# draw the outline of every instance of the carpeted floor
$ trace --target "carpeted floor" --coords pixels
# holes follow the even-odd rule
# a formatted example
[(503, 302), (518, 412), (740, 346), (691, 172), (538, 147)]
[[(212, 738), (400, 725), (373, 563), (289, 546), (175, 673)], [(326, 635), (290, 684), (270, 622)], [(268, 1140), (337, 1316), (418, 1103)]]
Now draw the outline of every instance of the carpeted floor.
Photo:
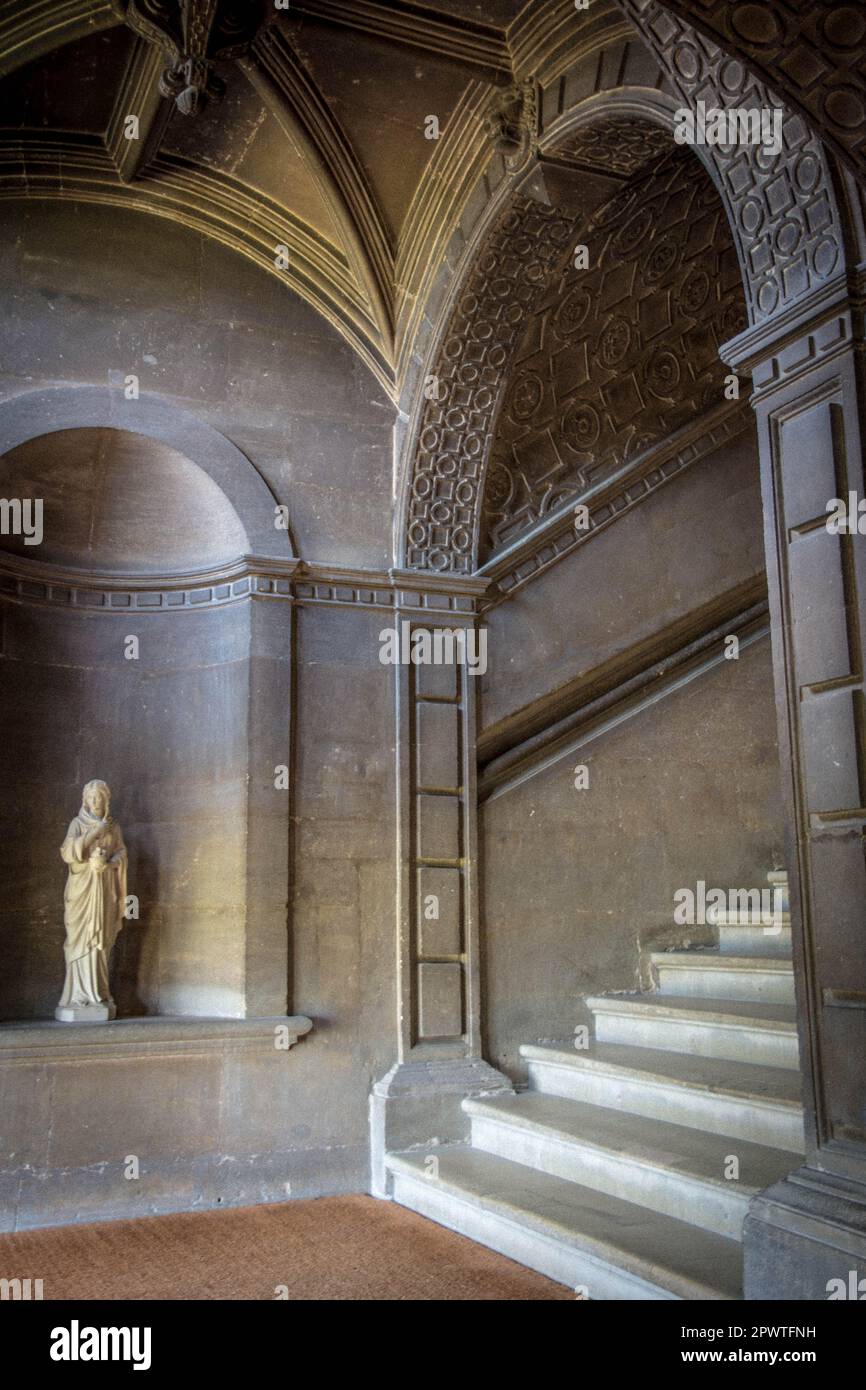
[(0, 1236), (0, 1278), (44, 1279), (44, 1299), (181, 1300), (274, 1300), (278, 1286), (286, 1286), (290, 1300), (574, 1300), (574, 1292), (392, 1203), (359, 1195), (78, 1226), (65, 1226)]

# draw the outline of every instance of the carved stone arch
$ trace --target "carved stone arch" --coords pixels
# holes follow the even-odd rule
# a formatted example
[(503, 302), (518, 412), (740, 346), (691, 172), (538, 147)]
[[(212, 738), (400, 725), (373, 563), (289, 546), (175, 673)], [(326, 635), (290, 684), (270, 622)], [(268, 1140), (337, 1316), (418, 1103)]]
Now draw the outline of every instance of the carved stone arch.
[(190, 459), (217, 484), (232, 506), (245, 530), (251, 555), (284, 561), (296, 555), (291, 533), (274, 525), (277, 501), (266, 481), (244, 453), (223, 434), (196, 416), (155, 395), (141, 395), (138, 400), (126, 400), (121, 387), (74, 386), (22, 393), (0, 404), (0, 457), (37, 435), (81, 428), (109, 428), (136, 433), (156, 439)]
[[(467, 574), (476, 570), (482, 499), (492, 431), (523, 319), (536, 306), (577, 222), (519, 190), (477, 254), (454, 300), (426, 374), (438, 394), (419, 403), (409, 449), (398, 541), (398, 559), (410, 567)], [(651, 0), (618, 0), (661, 66), (675, 99), (673, 103), (657, 92), (642, 100), (646, 120), (673, 129), (675, 110), (697, 105), (763, 107), (781, 111), (782, 149), (774, 156), (757, 147), (692, 146), (721, 196), (738, 254), (750, 322), (756, 325), (786, 310), (806, 294), (839, 275), (845, 268), (845, 235), (834, 188), (832, 165), (822, 144), (800, 115), (790, 112), (741, 62), (730, 58)], [(597, 95), (591, 115), (573, 113), (574, 129), (593, 116), (600, 121), (619, 104), (616, 91)], [(532, 169), (520, 186), (532, 191)]]

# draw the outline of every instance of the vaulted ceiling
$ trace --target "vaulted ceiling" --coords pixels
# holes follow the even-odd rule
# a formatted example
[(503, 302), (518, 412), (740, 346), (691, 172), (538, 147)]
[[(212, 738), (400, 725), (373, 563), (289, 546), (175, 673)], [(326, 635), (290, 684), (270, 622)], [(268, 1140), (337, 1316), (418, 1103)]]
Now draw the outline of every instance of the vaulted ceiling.
[[(286, 8), (218, 0), (14, 0), (0, 8), (0, 196), (66, 198), (129, 207), (183, 223), (232, 247), (291, 285), (347, 336), (391, 394), (395, 396), (450, 233), (497, 152), (487, 119), (514, 86), (630, 30), (611, 0), (593, 0), (590, 14), (577, 13), (571, 0), (526, 4), (521, 0), (388, 0), (292, 0)], [(164, 96), (172, 56), (163, 36), (174, 28), (177, 50), (184, 49), (184, 22), (197, 15), (212, 24), (206, 83), (185, 102), (181, 68)], [(239, 17), (239, 43), (225, 47), (234, 11)], [(222, 87), (221, 96), (207, 99), (211, 81)], [(136, 138), (130, 138), (129, 116), (137, 116)]]
[[(593, 0), (583, 12), (568, 0), (249, 0), (0, 0), (0, 197), (64, 198), (127, 207), (182, 223), (233, 248), (291, 286), (340, 330), (397, 400), (437, 281), (447, 269), (449, 236), (473, 201), (485, 197), (485, 180), (525, 120), (514, 97), (553, 89), (575, 71), (597, 73), (587, 92), (629, 81), (663, 92), (666, 81), (625, 16), (643, 12), (649, 0)], [(672, 0), (664, 9), (747, 61), (822, 133), (849, 168), (864, 166), (866, 20), (861, 5), (773, 0), (758, 5), (732, 0)], [(590, 124), (572, 132), (558, 148), (541, 146), (542, 163), (580, 174), (589, 213), (614, 186), (662, 148), (658, 134), (625, 114), (601, 136)], [(635, 48), (643, 54), (640, 78), (623, 76)]]

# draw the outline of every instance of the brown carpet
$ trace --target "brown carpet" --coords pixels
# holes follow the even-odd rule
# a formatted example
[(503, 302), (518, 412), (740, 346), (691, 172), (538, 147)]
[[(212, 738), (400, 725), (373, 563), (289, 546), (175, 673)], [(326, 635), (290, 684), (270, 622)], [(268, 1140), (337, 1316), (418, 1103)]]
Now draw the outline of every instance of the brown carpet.
[(45, 1299), (176, 1300), (274, 1300), (277, 1286), (287, 1285), (290, 1300), (573, 1300), (574, 1292), (392, 1203), (358, 1195), (86, 1225), (57, 1227), (0, 1236), (0, 1278), (43, 1278)]

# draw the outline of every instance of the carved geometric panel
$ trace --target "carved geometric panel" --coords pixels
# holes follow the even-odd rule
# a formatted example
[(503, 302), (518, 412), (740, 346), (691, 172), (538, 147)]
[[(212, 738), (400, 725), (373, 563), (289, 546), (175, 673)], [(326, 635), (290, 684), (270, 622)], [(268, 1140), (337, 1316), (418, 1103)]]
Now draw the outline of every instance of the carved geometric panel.
[(664, 157), (670, 150), (670, 134), (664, 130), (634, 117), (618, 117), (599, 123), (595, 123), (581, 127), (556, 148), (557, 158), (571, 161), (603, 174), (615, 173), (629, 176), (637, 172), (653, 160)]
[[(616, 0), (654, 52), (684, 108), (693, 109), (702, 101), (706, 109), (782, 110), (781, 149), (775, 154), (760, 145), (740, 144), (699, 147), (726, 203), (746, 283), (751, 321), (763, 321), (842, 269), (844, 253), (838, 213), (824, 148), (799, 114), (791, 110), (744, 65), (653, 0)], [(767, 7), (750, 5), (741, 8), (753, 11)]]
[(527, 315), (532, 312), (569, 237), (572, 222), (550, 207), (519, 196), (492, 234), (457, 305), (434, 368), (436, 398), (427, 401), (420, 427), (409, 503), (407, 565), (469, 573), (474, 567), (472, 555), (480, 486), (483, 480), (491, 429), (501, 384)]
[(570, 259), (526, 324), (497, 425), (484, 495), (482, 555), (496, 551), (566, 502), (577, 498), (633, 457), (707, 409), (722, 404), (725, 369), (718, 356), (719, 345), (746, 325), (741, 278), (721, 199), (690, 152), (669, 148), (667, 156), (653, 171), (635, 176), (578, 234), (589, 250), (589, 269), (577, 269)]
[(837, 0), (764, 0), (760, 5), (739, 0), (665, 0), (666, 7), (707, 33), (727, 52), (746, 59), (755, 71), (768, 85), (807, 116), (814, 128), (838, 150), (862, 179), (866, 174), (866, 9), (860, 0), (850, 4)]

